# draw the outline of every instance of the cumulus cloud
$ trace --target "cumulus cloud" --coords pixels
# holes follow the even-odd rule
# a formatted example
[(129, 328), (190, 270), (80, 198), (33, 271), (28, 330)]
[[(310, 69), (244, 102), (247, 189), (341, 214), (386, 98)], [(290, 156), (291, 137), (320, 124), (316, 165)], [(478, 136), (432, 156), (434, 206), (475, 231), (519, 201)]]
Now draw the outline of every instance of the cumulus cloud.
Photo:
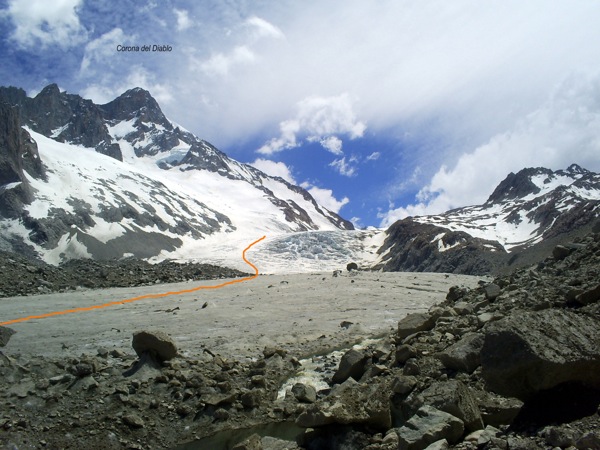
[(356, 164), (358, 161), (355, 157), (351, 157), (347, 161), (345, 156), (341, 158), (337, 159), (330, 163), (329, 166), (334, 168), (342, 175), (347, 177), (351, 177), (357, 175), (357, 168)]
[(88, 72), (92, 71), (92, 66), (96, 64), (106, 67), (103, 62), (113, 57), (114, 57), (117, 45), (121, 44), (126, 45), (136, 38), (133, 36), (126, 36), (121, 28), (114, 28), (114, 29), (87, 43), (85, 47), (84, 55), (80, 67), (80, 73), (83, 74), (90, 75)]
[(311, 96), (300, 101), (297, 105), (297, 113), (295, 118), (280, 122), (280, 135), (270, 140), (257, 150), (260, 154), (270, 154), (299, 146), (302, 140), (313, 141), (320, 141), (324, 148), (336, 154), (341, 154), (341, 140), (334, 135), (346, 135), (351, 139), (362, 137), (366, 129), (366, 125), (362, 121), (358, 120), (353, 110), (353, 102), (348, 92), (340, 95), (327, 97)]
[(253, 162), (249, 164), (269, 175), (276, 177), (280, 177), (292, 184), (297, 184), (292, 174), (291, 170), (285, 163), (281, 162), (277, 162), (270, 160), (262, 158), (258, 158)]
[(417, 203), (393, 209), (380, 214), (381, 226), (388, 226), (395, 221), (410, 216), (440, 213), (452, 208), (484, 203), (499, 182), (511, 172), (516, 172), (525, 167), (547, 167), (555, 170), (564, 169), (574, 162), (594, 172), (600, 170), (600, 139), (597, 134), (600, 127), (600, 76), (580, 76), (571, 76), (557, 88), (546, 102), (519, 121), (515, 128), (494, 136), (486, 143), (469, 152), (463, 153), (452, 167), (444, 165), (435, 173), (427, 185), (418, 192)]
[(379, 159), (381, 155), (381, 153), (376, 151), (368, 155), (366, 159), (368, 161), (375, 161)]
[(343, 144), (342, 140), (335, 136), (330, 136), (320, 140), (321, 146), (335, 155), (342, 155), (343, 153), (342, 148)]
[(62, 48), (66, 48), (78, 45), (86, 39), (86, 31), (80, 23), (77, 10), (82, 4), (82, 0), (63, 0), (57, 1), (35, 0), (11, 0), (3, 13), (11, 19), (15, 27), (12, 38), (19, 46), (26, 48), (37, 46), (46, 47), (50, 45), (56, 45)]
[(193, 23), (189, 17), (188, 11), (186, 10), (174, 9), (174, 12), (176, 16), (177, 20), (177, 30), (179, 31), (183, 31), (191, 27)]
[(308, 183), (303, 183), (301, 186), (307, 190), (315, 199), (318, 203), (326, 208), (332, 212), (339, 213), (340, 209), (350, 201), (348, 197), (344, 197), (340, 200), (336, 199), (331, 189), (326, 189), (317, 187), (312, 185)]

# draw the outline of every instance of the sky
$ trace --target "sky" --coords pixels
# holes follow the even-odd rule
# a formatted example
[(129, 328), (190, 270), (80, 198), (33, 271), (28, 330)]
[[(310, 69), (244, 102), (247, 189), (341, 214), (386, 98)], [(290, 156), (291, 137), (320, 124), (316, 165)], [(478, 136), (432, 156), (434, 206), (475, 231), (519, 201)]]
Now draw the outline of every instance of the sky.
[(596, 0), (253, 0), (95, 0), (0, 0), (0, 85), (20, 86), (32, 97), (49, 83), (102, 105), (133, 87), (149, 89), (168, 118), (208, 141), (232, 157), (306, 188), (320, 203), (361, 227), (385, 227), (406, 216), (440, 213), (452, 208), (483, 203), (497, 184), (511, 172), (540, 165), (557, 171), (573, 163), (600, 172), (600, 5)]

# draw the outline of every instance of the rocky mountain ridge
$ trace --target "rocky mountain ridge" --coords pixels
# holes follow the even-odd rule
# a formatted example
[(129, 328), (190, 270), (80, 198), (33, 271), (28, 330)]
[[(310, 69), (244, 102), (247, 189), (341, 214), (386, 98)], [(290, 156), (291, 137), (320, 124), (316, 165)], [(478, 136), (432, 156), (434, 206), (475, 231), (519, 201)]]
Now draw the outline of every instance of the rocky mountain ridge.
[(233, 160), (210, 144), (168, 120), (151, 94), (140, 88), (131, 89), (106, 105), (98, 105), (77, 95), (62, 92), (52, 83), (31, 99), (22, 89), (0, 87), (2, 153), (0, 158), (0, 210), (2, 233), (0, 248), (24, 251), (54, 264), (66, 259), (86, 257), (106, 259), (128, 256), (163, 259), (166, 254), (179, 251), (191, 253), (209, 237), (224, 239), (229, 234), (255, 238), (258, 233), (337, 229), (353, 229), (352, 224), (319, 204), (307, 191), (280, 178), (268, 176), (256, 168)]
[(549, 254), (553, 246), (590, 231), (600, 213), (600, 175), (573, 164), (565, 170), (554, 171), (544, 168), (526, 168), (515, 174), (511, 173), (500, 183), (484, 204), (455, 209), (436, 215), (406, 218), (395, 223), (387, 230), (387, 237), (379, 252), (381, 259), (377, 267), (385, 270), (424, 271), (477, 274), (494, 273), (511, 266), (531, 264)]

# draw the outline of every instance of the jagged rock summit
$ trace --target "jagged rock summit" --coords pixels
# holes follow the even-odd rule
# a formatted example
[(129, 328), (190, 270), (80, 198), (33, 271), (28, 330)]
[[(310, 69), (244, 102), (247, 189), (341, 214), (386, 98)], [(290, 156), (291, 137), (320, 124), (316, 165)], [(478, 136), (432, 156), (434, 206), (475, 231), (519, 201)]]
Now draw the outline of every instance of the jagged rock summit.
[(132, 256), (141, 258), (198, 257), (213, 253), (214, 245), (228, 245), (237, 252), (240, 245), (267, 233), (287, 233), (296, 231), (353, 229), (352, 224), (316, 202), (307, 191), (280, 178), (269, 176), (254, 167), (235, 161), (213, 146), (167, 119), (156, 101), (147, 90), (139, 88), (130, 89), (109, 103), (98, 105), (77, 95), (61, 92), (57, 84), (50, 84), (33, 98), (28, 97), (23, 89), (0, 86), (0, 140), (2, 151), (0, 158), (0, 249), (18, 251), (54, 264), (73, 258), (111, 259)]

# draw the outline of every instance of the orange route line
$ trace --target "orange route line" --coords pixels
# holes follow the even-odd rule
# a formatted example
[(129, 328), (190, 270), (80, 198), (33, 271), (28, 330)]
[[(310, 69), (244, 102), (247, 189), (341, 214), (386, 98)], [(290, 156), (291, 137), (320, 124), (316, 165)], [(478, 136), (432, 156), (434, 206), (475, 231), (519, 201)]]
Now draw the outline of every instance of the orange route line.
[(39, 319), (56, 316), (86, 311), (96, 310), (118, 305), (126, 304), (145, 299), (159, 298), (190, 293), (205, 289), (218, 289), (227, 286), (255, 279), (259, 276), (258, 268), (248, 260), (245, 255), (248, 250), (253, 246), (266, 238), (266, 236), (264, 236), (255, 241), (243, 250), (242, 255), (244, 262), (253, 268), (255, 273), (251, 276), (232, 280), (216, 285), (201, 285), (190, 289), (154, 294), (149, 294), (122, 300), (110, 302), (102, 304), (76, 308), (37, 315), (33, 315), (4, 322), (0, 322), (0, 326), (8, 325), (23, 322), (34, 319)]

